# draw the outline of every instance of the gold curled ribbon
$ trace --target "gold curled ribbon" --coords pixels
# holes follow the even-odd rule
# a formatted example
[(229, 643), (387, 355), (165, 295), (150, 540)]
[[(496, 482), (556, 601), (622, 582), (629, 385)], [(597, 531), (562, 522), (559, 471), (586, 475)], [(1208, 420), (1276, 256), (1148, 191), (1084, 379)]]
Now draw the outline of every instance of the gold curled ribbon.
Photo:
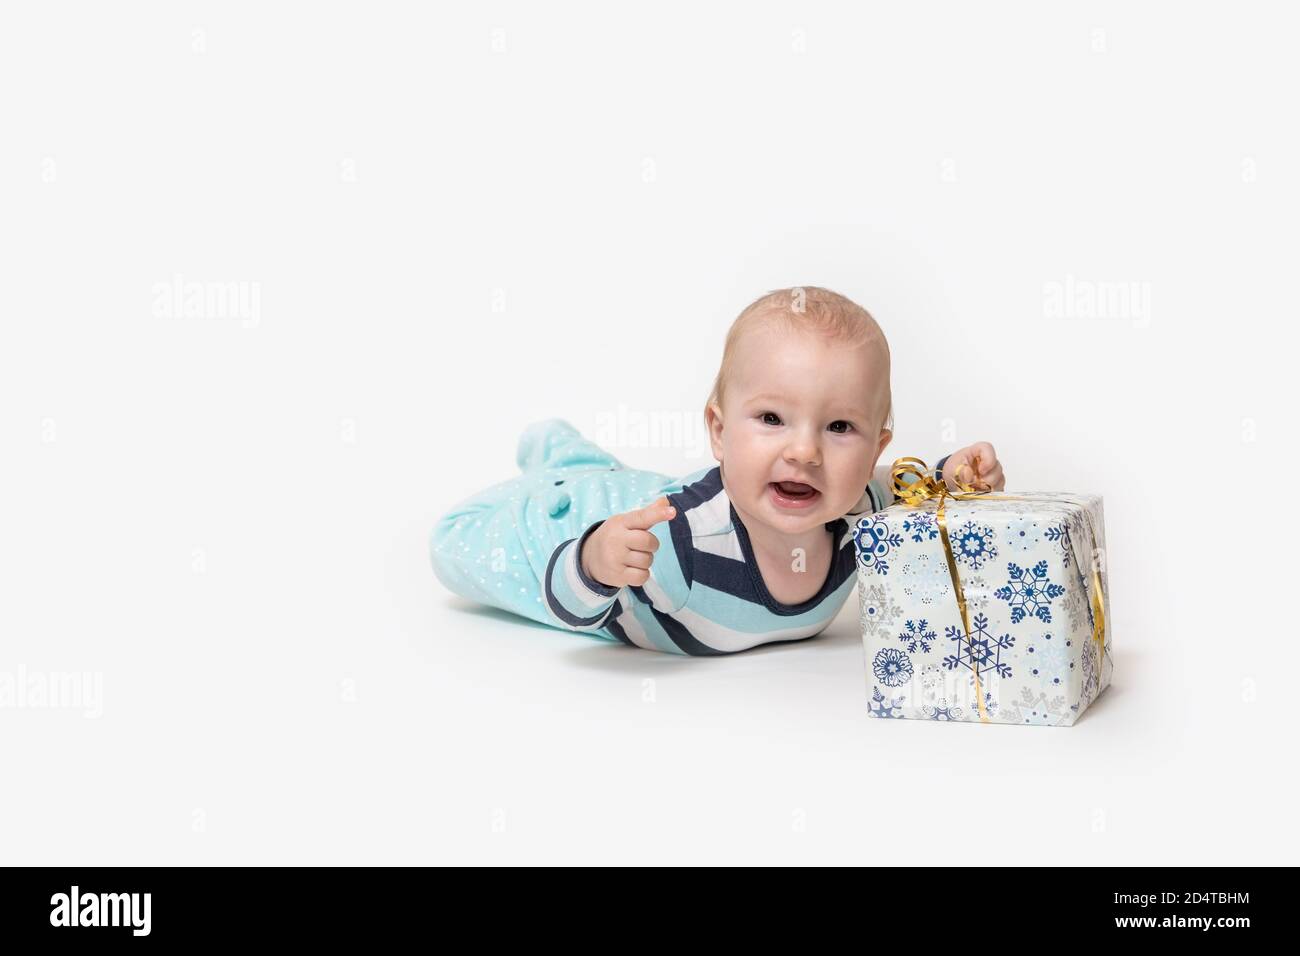
[[(978, 477), (978, 455), (971, 464), (963, 462), (949, 479), (940, 479), (920, 458), (904, 457), (896, 459), (891, 467), (891, 485), (896, 499), (909, 507), (918, 507), (930, 500), (937, 500), (936, 520), (966, 639), (970, 639), (971, 632), (965, 595), (948, 533), (945, 510), (946, 499), (962, 500), (979, 499), (1042, 501), (1049, 499), (993, 494), (990, 486)], [(1094, 554), (1091, 570), (1093, 586), (1090, 604), (1093, 611), (1093, 638), (1098, 644), (1098, 668), (1099, 680), (1105, 652), (1105, 615), (1100, 574)], [(990, 722), (984, 702), (979, 673), (979, 662), (972, 659), (972, 672), (975, 680), (976, 700), (981, 722)], [(983, 489), (961, 480), (962, 468), (969, 468)], [(1097, 542), (1095, 531), (1091, 530), (1094, 550)], [(946, 484), (950, 479), (957, 490), (953, 491)]]

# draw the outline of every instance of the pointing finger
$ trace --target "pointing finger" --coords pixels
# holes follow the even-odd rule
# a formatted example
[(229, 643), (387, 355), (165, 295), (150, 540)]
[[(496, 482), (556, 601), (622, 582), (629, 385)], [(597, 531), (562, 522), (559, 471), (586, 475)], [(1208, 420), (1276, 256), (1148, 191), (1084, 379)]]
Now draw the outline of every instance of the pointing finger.
[(658, 501), (654, 502), (628, 514), (625, 519), (625, 526), (632, 529), (647, 530), (662, 521), (670, 520), (676, 516), (676, 509), (667, 503), (667, 497), (661, 497)]

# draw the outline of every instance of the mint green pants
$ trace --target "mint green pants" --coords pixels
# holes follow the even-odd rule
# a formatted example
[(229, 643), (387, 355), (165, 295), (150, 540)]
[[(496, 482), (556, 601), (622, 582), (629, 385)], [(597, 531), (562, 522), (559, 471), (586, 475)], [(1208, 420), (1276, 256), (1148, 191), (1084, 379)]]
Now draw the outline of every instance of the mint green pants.
[(592, 523), (639, 507), (681, 487), (679, 481), (654, 472), (629, 469), (609, 453), (586, 439), (564, 419), (549, 419), (529, 425), (520, 437), (516, 456), (522, 475), (490, 487), (456, 504), (435, 524), (430, 541), (431, 560), (436, 577), (452, 592), (471, 600), (500, 608), (558, 628), (542, 601), (543, 582), (550, 555), (559, 544), (579, 536)]

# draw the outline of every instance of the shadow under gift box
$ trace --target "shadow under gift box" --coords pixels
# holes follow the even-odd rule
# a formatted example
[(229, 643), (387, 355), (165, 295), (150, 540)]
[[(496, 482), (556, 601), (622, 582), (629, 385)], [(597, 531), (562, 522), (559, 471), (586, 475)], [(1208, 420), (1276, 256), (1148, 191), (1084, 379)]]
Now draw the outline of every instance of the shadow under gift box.
[(953, 561), (967, 605), (968, 633), (963, 623), (933, 499), (916, 505), (898, 504), (860, 519), (854, 527), (861, 625), (866, 661), (869, 714), (875, 717), (1070, 726), (1110, 683), (1113, 666), (1110, 651), (1110, 615), (1106, 578), (1102, 497), (1083, 493), (1000, 493), (945, 501), (943, 509)]

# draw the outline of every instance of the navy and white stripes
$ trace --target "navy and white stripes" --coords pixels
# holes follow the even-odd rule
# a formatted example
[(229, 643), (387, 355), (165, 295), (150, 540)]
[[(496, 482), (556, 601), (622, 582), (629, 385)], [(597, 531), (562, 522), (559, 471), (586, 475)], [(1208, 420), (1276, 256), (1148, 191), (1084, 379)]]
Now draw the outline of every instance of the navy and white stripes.
[[(615, 589), (591, 580), (581, 568), (580, 547), (601, 522), (589, 526), (580, 537), (563, 542), (550, 557), (544, 583), (544, 601), (555, 622), (569, 629), (599, 632), (637, 647), (693, 656), (711, 656), (738, 652), (765, 643), (803, 639), (819, 633), (830, 623), (852, 591), (855, 580), (855, 553), (849, 521), (841, 517), (827, 524), (834, 550), (828, 574), (816, 595), (798, 604), (783, 604), (771, 595), (761, 577), (747, 532), (726, 493), (717, 465), (684, 478), (680, 491), (666, 495), (677, 516), (650, 529), (660, 542), (645, 586)], [(878, 511), (892, 500), (892, 494), (873, 480), (863, 496)]]

